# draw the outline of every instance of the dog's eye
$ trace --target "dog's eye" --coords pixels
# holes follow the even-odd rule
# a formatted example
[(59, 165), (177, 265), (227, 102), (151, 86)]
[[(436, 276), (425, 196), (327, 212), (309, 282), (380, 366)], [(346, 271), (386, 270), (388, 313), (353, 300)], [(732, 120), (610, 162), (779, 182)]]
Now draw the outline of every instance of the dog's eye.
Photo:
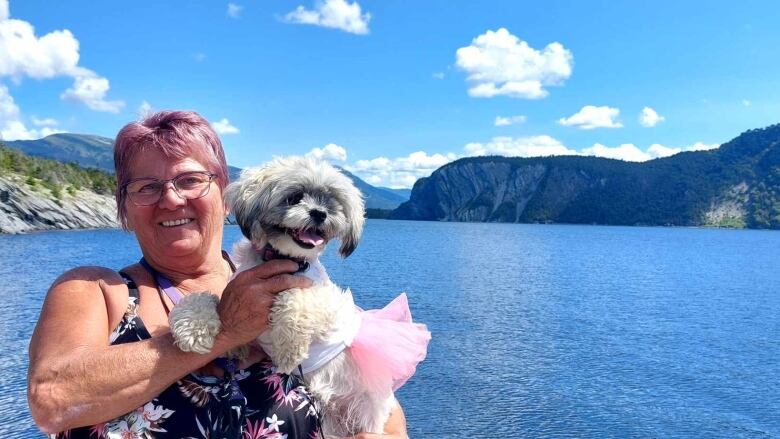
[(295, 205), (299, 203), (302, 199), (303, 198), (303, 194), (301, 193), (297, 193), (292, 195), (287, 198), (287, 204), (290, 205)]

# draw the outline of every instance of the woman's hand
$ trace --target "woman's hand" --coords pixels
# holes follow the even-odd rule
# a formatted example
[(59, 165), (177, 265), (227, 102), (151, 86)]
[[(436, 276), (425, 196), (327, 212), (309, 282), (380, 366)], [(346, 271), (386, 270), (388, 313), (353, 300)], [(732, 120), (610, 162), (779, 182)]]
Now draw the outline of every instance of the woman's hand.
[(306, 288), (311, 286), (311, 280), (303, 276), (293, 275), (299, 268), (298, 264), (289, 260), (272, 260), (251, 269), (241, 272), (225, 287), (217, 309), (222, 323), (222, 328), (219, 336), (226, 345), (227, 350), (248, 343), (258, 337), (268, 326), (268, 317), (275, 295), (280, 292), (293, 288)]

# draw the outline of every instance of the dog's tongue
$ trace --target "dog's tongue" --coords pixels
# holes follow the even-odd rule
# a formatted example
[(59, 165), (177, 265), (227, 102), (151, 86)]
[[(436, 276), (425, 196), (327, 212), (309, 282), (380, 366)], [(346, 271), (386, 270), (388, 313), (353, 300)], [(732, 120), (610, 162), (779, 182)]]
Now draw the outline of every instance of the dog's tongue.
[(324, 242), (324, 238), (314, 230), (309, 229), (307, 230), (299, 230), (297, 233), (297, 239), (302, 242), (312, 245), (316, 246), (321, 244)]

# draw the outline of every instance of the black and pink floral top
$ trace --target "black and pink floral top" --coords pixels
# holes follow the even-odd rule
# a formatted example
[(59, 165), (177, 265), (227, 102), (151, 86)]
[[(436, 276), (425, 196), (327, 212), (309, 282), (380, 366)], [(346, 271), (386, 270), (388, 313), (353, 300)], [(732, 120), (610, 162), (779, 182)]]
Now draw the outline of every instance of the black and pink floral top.
[[(318, 412), (298, 376), (276, 373), (270, 362), (259, 362), (248, 368), (226, 373), (224, 378), (189, 374), (166, 389), (157, 397), (131, 412), (102, 424), (77, 428), (51, 435), (51, 439), (165, 439), (178, 438), (219, 439), (292, 439), (297, 438), (314, 439), (320, 437), (318, 426)], [(129, 289), (128, 308), (120, 323), (110, 334), (110, 344), (115, 345), (152, 338), (137, 314), (139, 303), (137, 286), (127, 275), (121, 273)], [(240, 392), (241, 404), (235, 405), (236, 384)]]

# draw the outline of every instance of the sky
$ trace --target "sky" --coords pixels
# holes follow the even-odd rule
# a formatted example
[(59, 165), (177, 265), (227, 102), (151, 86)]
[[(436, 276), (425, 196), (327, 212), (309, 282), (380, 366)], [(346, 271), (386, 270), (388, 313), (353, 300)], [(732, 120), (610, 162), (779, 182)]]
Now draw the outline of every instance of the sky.
[(590, 155), (640, 162), (685, 151), (715, 148), (745, 131), (780, 122), (780, 2), (772, 1), (591, 1), (331, 0), (139, 1), (0, 0), (0, 135), (3, 140), (34, 139), (61, 131), (114, 137), (123, 125), (157, 109), (188, 109), (198, 111), (212, 123), (222, 139), (229, 164), (240, 167), (257, 166), (278, 155), (310, 155), (344, 167), (374, 185), (403, 189), (454, 159), (482, 155), (531, 156)]

